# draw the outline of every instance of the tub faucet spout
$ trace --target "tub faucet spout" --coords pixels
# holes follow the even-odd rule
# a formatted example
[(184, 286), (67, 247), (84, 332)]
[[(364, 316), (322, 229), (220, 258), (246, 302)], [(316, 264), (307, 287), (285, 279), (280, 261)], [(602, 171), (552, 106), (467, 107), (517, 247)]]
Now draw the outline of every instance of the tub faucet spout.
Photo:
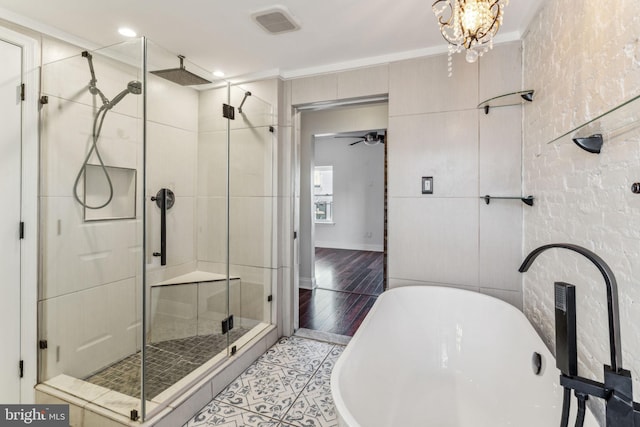
[(537, 257), (540, 254), (548, 249), (555, 248), (562, 248), (571, 250), (584, 256), (594, 264), (603, 276), (607, 290), (608, 317), (609, 329), (609, 336), (611, 360), (611, 367), (614, 372), (622, 367), (622, 359), (620, 330), (619, 309), (617, 283), (613, 272), (603, 259), (589, 250), (578, 245), (562, 243), (545, 245), (533, 250), (525, 259), (519, 269), (521, 273), (526, 272)]
[[(578, 245), (563, 243), (555, 243), (542, 246), (535, 249), (526, 257), (519, 269), (521, 273), (526, 272), (538, 256), (547, 249), (560, 248), (571, 250), (582, 255), (594, 264), (603, 276), (607, 290), (608, 321), (611, 362), (610, 366), (604, 365), (604, 384), (581, 377), (576, 374), (561, 372), (560, 383), (566, 389), (572, 389), (585, 400), (587, 395), (606, 399), (606, 427), (640, 427), (640, 405), (633, 400), (631, 372), (622, 368), (622, 358), (619, 311), (617, 283), (613, 272), (603, 259), (591, 251)], [(566, 425), (566, 416), (561, 424)], [(565, 392), (565, 397), (570, 395)]]

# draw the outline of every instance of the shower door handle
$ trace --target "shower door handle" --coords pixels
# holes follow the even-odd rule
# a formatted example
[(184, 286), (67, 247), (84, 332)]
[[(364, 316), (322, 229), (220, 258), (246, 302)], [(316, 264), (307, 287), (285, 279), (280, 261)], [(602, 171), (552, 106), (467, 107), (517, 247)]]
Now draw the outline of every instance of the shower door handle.
[(161, 259), (161, 264), (162, 266), (166, 265), (166, 257), (167, 253), (166, 248), (166, 216), (167, 210), (173, 207), (175, 200), (175, 196), (171, 189), (162, 188), (158, 192), (155, 197), (151, 197), (151, 200), (156, 202), (156, 205), (160, 208), (161, 214), (161, 248), (160, 252), (153, 252), (153, 256), (159, 256)]

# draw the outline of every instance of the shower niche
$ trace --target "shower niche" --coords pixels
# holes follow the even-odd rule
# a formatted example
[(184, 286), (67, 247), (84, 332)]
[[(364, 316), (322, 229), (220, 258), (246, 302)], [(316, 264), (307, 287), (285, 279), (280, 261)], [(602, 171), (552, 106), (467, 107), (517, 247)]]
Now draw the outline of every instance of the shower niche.
[[(105, 200), (111, 198), (110, 202), (100, 209), (91, 209), (84, 206), (84, 220), (89, 221), (123, 219), (136, 219), (136, 169), (86, 164), (84, 171), (84, 195), (81, 200), (88, 206), (98, 206)], [(108, 184), (104, 174), (108, 174), (111, 188)]]
[[(48, 102), (41, 105), (40, 259), (39, 322), (40, 358), (38, 392), (58, 396), (57, 392), (83, 401), (82, 405), (120, 421), (149, 419), (170, 406), (187, 388), (230, 361), (232, 354), (273, 328), (271, 294), (277, 271), (272, 252), (275, 220), (273, 107), (254, 92), (233, 120), (222, 116), (223, 104), (239, 107), (248, 90), (213, 78), (211, 73), (144, 38), (90, 51), (51, 40), (43, 42), (44, 57), (53, 59), (42, 65), (42, 95)], [(176, 196), (172, 208), (165, 211), (163, 221), (155, 199), (158, 188), (171, 190)], [(154, 255), (164, 249), (164, 262)]]

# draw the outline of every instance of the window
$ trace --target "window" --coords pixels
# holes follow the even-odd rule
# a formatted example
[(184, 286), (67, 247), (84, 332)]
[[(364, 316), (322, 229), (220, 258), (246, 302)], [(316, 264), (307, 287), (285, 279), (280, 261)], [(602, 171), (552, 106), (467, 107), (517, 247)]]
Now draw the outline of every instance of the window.
[(316, 166), (314, 172), (314, 220), (318, 223), (333, 223), (333, 166)]

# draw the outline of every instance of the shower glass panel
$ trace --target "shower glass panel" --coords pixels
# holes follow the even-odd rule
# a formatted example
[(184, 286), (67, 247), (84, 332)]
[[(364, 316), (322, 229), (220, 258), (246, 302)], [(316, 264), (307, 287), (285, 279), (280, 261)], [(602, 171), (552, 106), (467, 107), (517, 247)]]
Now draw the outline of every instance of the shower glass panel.
[[(43, 56), (52, 59), (42, 66), (40, 222), (41, 230), (41, 285), (39, 296), (40, 382), (128, 418), (147, 419), (160, 412), (190, 386), (215, 369), (271, 323), (271, 291), (277, 272), (274, 254), (275, 185), (273, 168), (276, 151), (272, 106), (258, 95), (224, 82), (211, 82), (211, 73), (143, 38), (88, 52), (48, 39), (43, 44)], [(223, 118), (223, 104), (235, 106), (235, 119)]]
[[(207, 105), (210, 94), (225, 98), (227, 87), (205, 89), (211, 73), (147, 40), (146, 71), (147, 103), (146, 128), (146, 192), (145, 196), (146, 218), (146, 345), (144, 349), (144, 386), (148, 415), (157, 412), (207, 368), (213, 368), (227, 358), (229, 343), (228, 284), (226, 269), (228, 230), (226, 217), (227, 203), (226, 187), (228, 126), (226, 119), (222, 117), (222, 103)], [(216, 268), (200, 263), (204, 255), (209, 255)], [(165, 189), (172, 195), (165, 206), (163, 195)], [(214, 151), (208, 151), (211, 145), (216, 146)]]
[[(143, 132), (142, 43), (137, 40), (88, 52), (48, 39), (43, 42), (44, 57), (52, 60), (42, 65), (42, 86), (40, 161), (40, 288), (38, 300), (39, 320), (39, 382), (100, 405), (112, 399), (114, 390), (121, 393), (127, 408), (113, 409), (128, 417), (130, 409), (140, 409), (140, 361), (142, 313), (142, 258), (143, 228), (141, 199), (143, 180)], [(128, 375), (139, 379), (126, 388), (112, 376), (105, 375), (105, 370), (117, 363), (129, 365)]]
[[(260, 94), (249, 91), (238, 86), (230, 86), (230, 104), (236, 107), (235, 120), (230, 121), (230, 143), (229, 147), (230, 165), (229, 187), (230, 213), (229, 217), (230, 241), (229, 267), (231, 276), (240, 278), (230, 284), (230, 312), (234, 317), (236, 326), (242, 334), (260, 331), (271, 323), (271, 291), (277, 272), (274, 253), (275, 249), (273, 236), (276, 202), (275, 180), (273, 165), (276, 154), (274, 117), (272, 105), (260, 98)], [(239, 348), (248, 340), (241, 339), (231, 344)]]

